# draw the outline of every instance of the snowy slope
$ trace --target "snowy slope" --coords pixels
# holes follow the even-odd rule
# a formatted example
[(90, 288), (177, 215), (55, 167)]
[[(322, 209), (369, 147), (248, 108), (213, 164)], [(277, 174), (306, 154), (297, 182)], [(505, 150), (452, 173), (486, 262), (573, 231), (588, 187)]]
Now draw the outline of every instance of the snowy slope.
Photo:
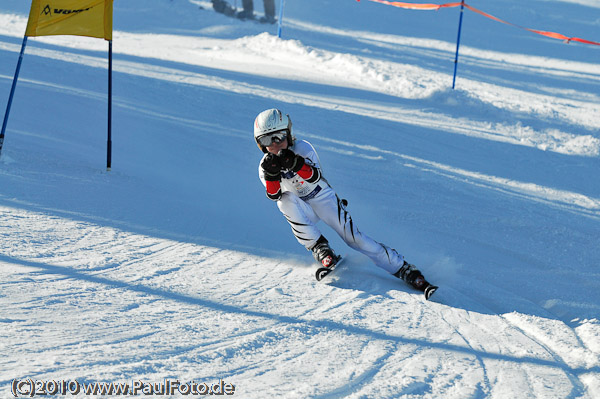
[[(235, 386), (235, 397), (334, 398), (600, 398), (600, 186), (597, 178), (600, 153), (600, 47), (566, 44), (465, 12), (456, 91), (451, 89), (458, 10), (409, 11), (370, 2), (311, 0), (286, 2), (282, 39), (276, 38), (277, 27), (239, 21), (214, 13), (207, 0), (117, 0), (114, 13), (113, 169), (106, 173), (106, 41), (74, 37), (31, 38), (26, 51), (0, 163), (0, 390), (0, 397), (10, 397), (13, 379), (159, 383), (167, 380), (213, 384), (222, 380)], [(349, 203), (349, 210), (362, 231), (399, 250), (441, 288), (433, 303), (351, 251), (324, 226), (324, 232), (339, 253), (349, 253), (345, 269), (328, 284), (316, 284), (312, 256), (298, 245), (257, 178), (258, 151), (250, 133), (256, 113), (277, 106), (292, 116), (295, 134), (317, 146), (328, 180)], [(599, 5), (593, 0), (471, 1), (471, 5), (518, 25), (599, 41)], [(5, 108), (29, 9), (26, 0), (3, 0), (0, 4), (0, 110)]]

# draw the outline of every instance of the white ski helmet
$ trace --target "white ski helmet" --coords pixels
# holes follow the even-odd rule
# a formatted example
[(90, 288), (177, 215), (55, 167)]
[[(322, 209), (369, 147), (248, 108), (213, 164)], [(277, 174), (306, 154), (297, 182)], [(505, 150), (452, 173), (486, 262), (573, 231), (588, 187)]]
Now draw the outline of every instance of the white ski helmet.
[(293, 137), (291, 132), (292, 128), (292, 123), (288, 114), (284, 115), (280, 110), (273, 108), (274, 109), (269, 109), (262, 112), (257, 116), (254, 122), (254, 137), (257, 145), (265, 154), (268, 150), (259, 143), (259, 138), (276, 132), (283, 131), (287, 131), (287, 140), (289, 146), (293, 145)]

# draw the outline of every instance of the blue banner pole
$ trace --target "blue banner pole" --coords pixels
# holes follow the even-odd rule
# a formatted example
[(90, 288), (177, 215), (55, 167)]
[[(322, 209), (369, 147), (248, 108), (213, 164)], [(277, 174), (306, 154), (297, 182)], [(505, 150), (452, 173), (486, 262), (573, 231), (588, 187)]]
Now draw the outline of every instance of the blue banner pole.
[(457, 70), (458, 59), (459, 53), (459, 48), (461, 33), (462, 26), (462, 22), (464, 11), (464, 5), (465, 1), (463, 0), (461, 2), (460, 16), (459, 21), (458, 33), (456, 51), (455, 59), (454, 64), (454, 73), (452, 87), (453, 91), (455, 89), (455, 85)]
[(28, 36), (24, 36), (20, 53), (11, 89), (7, 106), (1, 131), (0, 132), (0, 157), (4, 141), (6, 128), (10, 111), (15, 90), (17, 82), (26, 45)]
[(108, 120), (107, 143), (107, 171), (111, 171), (112, 153), (112, 91), (112, 40), (109, 41), (108, 68), (109, 73), (108, 78)]
[(284, 0), (281, 0), (280, 3), (280, 10), (278, 24), (278, 38), (281, 38), (282, 28), (283, 11), (284, 5)]

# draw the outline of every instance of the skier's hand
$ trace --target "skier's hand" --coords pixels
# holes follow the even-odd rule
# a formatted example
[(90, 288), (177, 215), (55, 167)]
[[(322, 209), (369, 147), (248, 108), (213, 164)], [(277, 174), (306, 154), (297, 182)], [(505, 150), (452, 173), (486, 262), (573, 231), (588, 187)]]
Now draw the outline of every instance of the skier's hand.
[(261, 164), (261, 168), (263, 169), (266, 181), (273, 181), (280, 180), (281, 176), (281, 171), (282, 167), (280, 158), (272, 153), (268, 153), (265, 157)]
[(305, 163), (305, 159), (301, 156), (296, 154), (291, 150), (286, 148), (279, 151), (278, 156), (281, 162), (281, 166), (285, 169), (290, 170), (296, 173), (303, 167)]

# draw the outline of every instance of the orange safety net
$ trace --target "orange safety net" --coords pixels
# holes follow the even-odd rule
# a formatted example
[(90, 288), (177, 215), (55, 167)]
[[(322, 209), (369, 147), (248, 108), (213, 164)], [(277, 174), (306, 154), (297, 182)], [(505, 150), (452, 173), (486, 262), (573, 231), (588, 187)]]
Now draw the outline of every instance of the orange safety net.
[(407, 9), (422, 10), (438, 10), (442, 8), (446, 8), (457, 7), (462, 5), (466, 8), (487, 18), (534, 33), (548, 37), (561, 40), (568, 42), (574, 41), (594, 45), (600, 45), (600, 43), (575, 37), (569, 37), (559, 33), (537, 30), (528, 28), (508, 22), (484, 12), (465, 3), (459, 2), (440, 4), (418, 4), (394, 1), (378, 0), (369, 0), (371, 1), (393, 6)]
[(440, 8), (453, 7), (461, 6), (461, 2), (450, 3), (438, 5), (439, 4), (418, 4), (402, 2), (393, 1), (377, 0), (370, 0), (373, 1), (406, 9), (429, 10), (439, 10)]

